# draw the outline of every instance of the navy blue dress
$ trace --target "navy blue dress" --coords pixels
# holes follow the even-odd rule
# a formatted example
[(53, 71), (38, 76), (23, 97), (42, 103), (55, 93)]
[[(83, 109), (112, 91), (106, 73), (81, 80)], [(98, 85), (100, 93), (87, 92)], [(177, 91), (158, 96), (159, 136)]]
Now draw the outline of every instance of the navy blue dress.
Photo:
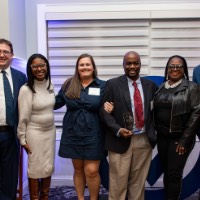
[(59, 108), (66, 104), (67, 110), (63, 119), (63, 130), (60, 145), (59, 152), (59, 156), (66, 158), (78, 159), (95, 160), (99, 160), (103, 159), (104, 155), (104, 134), (102, 125), (99, 116), (99, 110), (101, 106), (102, 97), (104, 92), (105, 84), (106, 82), (96, 78), (93, 82), (89, 84), (86, 88), (82, 88), (80, 96), (80, 99), (70, 99), (66, 97), (62, 88), (61, 89), (56, 97), (56, 104), (55, 108)]

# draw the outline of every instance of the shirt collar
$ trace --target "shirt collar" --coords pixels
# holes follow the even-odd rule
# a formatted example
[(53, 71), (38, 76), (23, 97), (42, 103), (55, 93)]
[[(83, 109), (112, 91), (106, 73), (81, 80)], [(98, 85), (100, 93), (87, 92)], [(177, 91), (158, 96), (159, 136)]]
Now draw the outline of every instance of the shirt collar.
[[(11, 70), (10, 66), (5, 69), (4, 70), (9, 77), (11, 74)], [(0, 72), (3, 71), (2, 69)]]
[(95, 82), (98, 86), (100, 83), (100, 81), (97, 77), (95, 78), (94, 79), (89, 85)]
[[(128, 84), (132, 85), (134, 81), (128, 77), (127, 76)], [(141, 80), (140, 77), (135, 81), (137, 85), (140, 84), (141, 84)]]

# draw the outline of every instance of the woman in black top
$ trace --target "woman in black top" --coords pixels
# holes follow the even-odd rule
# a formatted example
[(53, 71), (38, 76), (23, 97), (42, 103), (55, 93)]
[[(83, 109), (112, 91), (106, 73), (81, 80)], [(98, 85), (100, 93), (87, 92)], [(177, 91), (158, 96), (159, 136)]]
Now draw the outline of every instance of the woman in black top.
[(163, 180), (166, 193), (166, 200), (178, 200), (180, 195), (181, 189), (181, 184), (184, 166), (190, 153), (194, 146), (195, 140), (195, 130), (199, 122), (200, 116), (200, 94), (199, 87), (193, 82), (189, 81), (188, 70), (187, 64), (185, 59), (180, 56), (176, 55), (169, 58), (165, 70), (165, 81), (158, 90), (155, 95), (154, 102), (154, 116), (155, 124), (157, 132), (157, 142), (158, 152), (164, 172), (164, 178)]

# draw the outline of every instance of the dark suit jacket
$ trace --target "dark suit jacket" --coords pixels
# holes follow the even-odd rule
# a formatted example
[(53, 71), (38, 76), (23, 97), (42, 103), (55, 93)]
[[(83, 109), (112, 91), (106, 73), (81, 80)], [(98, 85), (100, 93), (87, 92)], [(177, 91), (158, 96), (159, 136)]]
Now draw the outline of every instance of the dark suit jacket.
[[(130, 138), (123, 138), (116, 135), (120, 128), (125, 128), (125, 125), (123, 117), (123, 113), (129, 113), (133, 116), (131, 105), (130, 95), (129, 91), (127, 78), (126, 75), (122, 75), (122, 76), (108, 80), (106, 86), (103, 99), (103, 103), (106, 101), (110, 102), (114, 102), (114, 109), (110, 115), (105, 110), (104, 112), (103, 105), (100, 111), (100, 115), (102, 120), (106, 125), (105, 144), (106, 149), (113, 152), (120, 153), (125, 153), (129, 147), (130, 143)], [(141, 77), (142, 88), (143, 86), (144, 100), (145, 126), (146, 134), (153, 149), (156, 143), (156, 136), (153, 123), (153, 117), (151, 107), (151, 103), (153, 99), (155, 91), (157, 90), (157, 86), (151, 81)]]
[[(0, 193), (0, 199), (7, 200), (12, 200), (16, 199), (16, 193), (18, 177), (18, 166), (19, 156), (18, 158), (19, 152), (19, 143), (17, 137), (18, 114), (18, 97), (19, 91), (22, 85), (26, 84), (26, 78), (25, 74), (15, 69), (11, 68), (11, 73), (13, 84), (14, 107), (14, 129), (15, 130), (11, 129), (9, 134), (15, 134), (15, 137), (11, 137), (14, 139), (11, 141), (9, 136), (9, 144), (13, 144), (8, 147), (7, 146), (9, 145), (5, 145), (5, 149), (4, 152), (6, 152), (6, 148), (9, 148), (9, 152), (13, 152), (15, 153), (2, 154), (1, 159), (3, 155), (3, 159), (1, 162), (0, 160), (0, 164), (2, 167), (2, 172), (7, 175), (6, 176), (7, 180), (12, 180), (8, 186), (7, 185), (6, 185), (5, 189), (11, 193), (7, 194), (4, 194), (1, 190)], [(9, 161), (9, 165), (11, 165), (13, 170), (9, 171), (5, 169), (11, 169), (4, 166), (6, 165), (5, 159)], [(4, 179), (2, 177), (4, 176), (1, 176), (3, 182)], [(10, 190), (7, 188), (9, 187), (11, 189)]]
[(14, 125), (16, 140), (17, 138), (17, 133), (18, 117), (18, 99), (19, 91), (22, 85), (23, 85), (27, 82), (26, 75), (20, 71), (15, 69), (11, 67), (11, 71), (13, 84), (14, 103)]

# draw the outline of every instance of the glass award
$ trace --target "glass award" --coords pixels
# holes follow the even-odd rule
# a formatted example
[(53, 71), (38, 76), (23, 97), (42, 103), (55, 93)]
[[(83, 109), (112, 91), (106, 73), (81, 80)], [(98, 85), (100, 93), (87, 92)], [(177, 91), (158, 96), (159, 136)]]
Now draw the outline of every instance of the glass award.
[(133, 130), (134, 122), (134, 121), (133, 117), (131, 113), (123, 113), (123, 117), (125, 126), (125, 128), (131, 131)]

